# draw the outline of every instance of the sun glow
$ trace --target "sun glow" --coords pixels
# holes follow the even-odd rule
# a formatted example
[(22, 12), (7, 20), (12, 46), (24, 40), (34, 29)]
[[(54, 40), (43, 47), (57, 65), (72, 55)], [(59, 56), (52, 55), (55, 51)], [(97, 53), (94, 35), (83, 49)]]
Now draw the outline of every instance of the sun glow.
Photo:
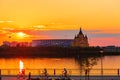
[(31, 37), (27, 34), (23, 32), (17, 32), (19, 33), (15, 33), (15, 38), (19, 40), (29, 39), (27, 38)]
[(17, 35), (17, 36), (22, 38), (26, 36), (26, 34), (22, 32), (18, 32)]
[(31, 35), (28, 34), (23, 32), (13, 32), (7, 35), (8, 39), (6, 41), (8, 40), (10, 42), (15, 42), (13, 41), (20, 42), (31, 42)]

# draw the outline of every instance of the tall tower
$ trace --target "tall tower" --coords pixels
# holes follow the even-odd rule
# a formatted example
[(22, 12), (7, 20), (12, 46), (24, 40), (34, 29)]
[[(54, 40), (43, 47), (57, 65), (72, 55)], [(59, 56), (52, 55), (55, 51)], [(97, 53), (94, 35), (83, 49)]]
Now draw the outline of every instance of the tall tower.
[(78, 34), (77, 33), (77, 37), (76, 35), (72, 43), (72, 46), (81, 47), (89, 47), (88, 39), (87, 35), (84, 35), (81, 28), (80, 29), (80, 30)]
[(80, 29), (79, 34), (83, 34), (82, 31), (81, 26)]

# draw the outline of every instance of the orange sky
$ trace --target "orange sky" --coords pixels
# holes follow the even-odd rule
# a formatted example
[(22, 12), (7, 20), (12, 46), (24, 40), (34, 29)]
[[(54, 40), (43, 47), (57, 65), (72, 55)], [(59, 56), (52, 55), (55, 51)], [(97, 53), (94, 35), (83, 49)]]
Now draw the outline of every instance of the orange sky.
[[(118, 41), (120, 40), (118, 34), (120, 34), (120, 0), (0, 0), (0, 35), (2, 38), (0, 39), (0, 43), (5, 40), (20, 40), (27, 41), (32, 39), (45, 38), (51, 38), (51, 36), (53, 36), (52, 38), (56, 38), (55, 36), (51, 35), (48, 34), (42, 35), (41, 34), (37, 35), (33, 34), (33, 32), (37, 34), (38, 32), (44, 30), (44, 31), (49, 30), (79, 30), (79, 29), (81, 25), (83, 29), (86, 30), (86, 33), (89, 33), (89, 31), (93, 31), (92, 33), (96, 34), (107, 34), (111, 35), (116, 34), (118, 37)], [(92, 34), (89, 36), (91, 37), (87, 36), (93, 41), (90, 43), (92, 46), (94, 41), (95, 44), (94, 38), (99, 40), (99, 38), (100, 38), (104, 41), (105, 41), (104, 36), (102, 37), (93, 37)], [(20, 32), (22, 32), (27, 35), (24, 35), (24, 39), (20, 37), (16, 37), (16, 34)], [(116, 40), (116, 36), (106, 36), (107, 39), (111, 38), (115, 40)], [(94, 33), (95, 30), (100, 30), (100, 32)], [(114, 43), (115, 45), (119, 45), (120, 43)], [(109, 43), (108, 43), (105, 45), (113, 45)], [(12, 35), (12, 39), (8, 37)], [(68, 38), (72, 38), (75, 36), (72, 36)], [(96, 43), (96, 45), (101, 45), (98, 43)], [(73, 35), (72, 33), (69, 34)]]

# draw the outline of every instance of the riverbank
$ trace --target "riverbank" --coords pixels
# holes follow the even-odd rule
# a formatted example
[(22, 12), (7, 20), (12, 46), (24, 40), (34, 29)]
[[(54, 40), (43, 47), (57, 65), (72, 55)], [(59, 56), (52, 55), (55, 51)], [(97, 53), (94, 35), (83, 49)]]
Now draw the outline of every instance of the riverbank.
[[(7, 57), (5, 58), (14, 57), (57, 57), (55, 58), (60, 57), (71, 57), (82, 56), (80, 55), (85, 56), (101, 56), (100, 52), (102, 49), (98, 47), (90, 47), (86, 48), (74, 47), (56, 47), (52, 46), (54, 47), (0, 47), (0, 57)], [(103, 52), (102, 55), (120, 55), (120, 53), (116, 53), (115, 51), (115, 53), (111, 52), (113, 53), (109, 52)]]
[(6, 48), (1, 48), (0, 51), (0, 57), (19, 57), (17, 56), (26, 57), (74, 57), (80, 55), (88, 55), (86, 56), (95, 55), (99, 55), (99, 49), (97, 48), (81, 48), (75, 47), (77, 48), (73, 47), (8, 47)]

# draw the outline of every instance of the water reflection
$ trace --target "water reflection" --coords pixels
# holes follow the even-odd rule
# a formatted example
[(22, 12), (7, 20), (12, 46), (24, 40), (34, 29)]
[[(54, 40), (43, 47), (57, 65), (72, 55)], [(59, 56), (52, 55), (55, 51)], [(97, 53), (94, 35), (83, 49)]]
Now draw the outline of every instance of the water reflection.
[(78, 69), (79, 68), (78, 64), (75, 64), (75, 62), (74, 58), (0, 58), (0, 69), (19, 69), (19, 61), (22, 60), (24, 64), (24, 69), (45, 69), (43, 68), (51, 69), (49, 68), (57, 69), (61, 69), (65, 68), (70, 69)]
[(80, 71), (80, 75), (89, 74), (90, 72), (91, 69), (92, 71), (93, 66), (97, 65), (97, 63), (99, 59), (99, 57), (93, 56), (77, 56), (75, 59), (76, 61), (79, 65)]
[[(59, 69), (62, 69), (63, 70), (64, 68), (72, 70), (72, 72), (71, 73), (75, 75), (76, 74), (86, 75), (85, 74), (86, 70), (89, 70), (90, 74), (96, 74), (94, 75), (98, 74), (98, 75), (102, 73), (100, 71), (101, 67), (101, 56), (78, 56), (80, 57), (72, 58), (21, 58), (23, 59), (19, 58), (0, 58), (0, 69), (19, 69), (19, 61), (22, 60), (24, 64), (24, 68), (25, 70), (32, 69), (45, 69), (43, 68), (50, 69), (58, 69), (58, 70), (58, 73), (55, 74), (61, 73), (59, 74), (61, 74), (62, 71), (60, 70)], [(120, 65), (119, 60), (120, 62), (120, 56), (103, 56), (102, 61), (103, 59), (103, 63), (104, 69), (107, 69), (106, 71), (104, 70), (104, 73), (112, 72), (111, 70), (109, 71), (108, 69), (115, 69), (114, 72), (116, 74), (117, 74), (116, 69), (120, 69)], [(33, 73), (32, 71), (32, 74), (36, 72), (34, 71)], [(39, 71), (37, 71), (36, 74), (38, 74), (37, 72)], [(26, 74), (28, 74), (27, 71)]]

